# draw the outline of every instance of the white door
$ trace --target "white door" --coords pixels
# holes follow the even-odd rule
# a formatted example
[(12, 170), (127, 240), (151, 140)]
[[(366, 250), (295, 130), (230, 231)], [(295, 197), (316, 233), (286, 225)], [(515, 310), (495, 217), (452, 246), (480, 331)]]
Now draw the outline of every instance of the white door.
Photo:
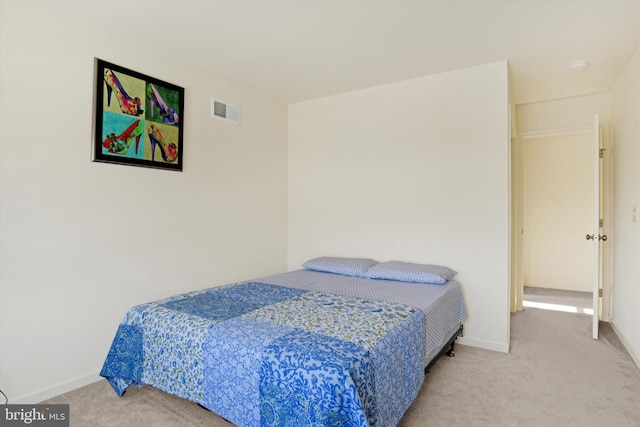
[(606, 235), (600, 235), (601, 203), (600, 185), (601, 181), (601, 152), (599, 114), (594, 114), (594, 151), (593, 155), (594, 159), (594, 209), (593, 207), (594, 215), (592, 234), (587, 234), (587, 240), (591, 240), (593, 245), (593, 318), (592, 333), (593, 339), (598, 339), (598, 333), (600, 306), (601, 272), (601, 241), (606, 239)]

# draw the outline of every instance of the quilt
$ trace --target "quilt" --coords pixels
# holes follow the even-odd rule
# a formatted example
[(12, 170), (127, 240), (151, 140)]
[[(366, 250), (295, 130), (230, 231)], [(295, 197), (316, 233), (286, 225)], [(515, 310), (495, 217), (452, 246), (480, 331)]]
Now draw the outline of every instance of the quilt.
[(198, 403), (239, 426), (389, 426), (398, 424), (404, 413), (416, 397), (424, 379), (425, 346), (425, 315), (421, 310), (405, 305), (255, 282), (247, 282), (184, 294), (131, 308), (119, 326), (100, 374), (107, 379), (118, 395), (122, 396), (129, 386), (145, 384)]

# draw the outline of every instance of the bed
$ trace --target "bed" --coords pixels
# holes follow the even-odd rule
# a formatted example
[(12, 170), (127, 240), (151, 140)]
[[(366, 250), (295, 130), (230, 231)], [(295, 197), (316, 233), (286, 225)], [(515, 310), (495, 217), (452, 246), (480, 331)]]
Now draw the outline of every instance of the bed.
[(129, 386), (146, 384), (197, 403), (239, 426), (396, 426), (417, 395), (429, 366), (455, 341), (467, 316), (460, 284), (452, 279), (456, 272), (440, 266), (396, 262), (380, 263), (367, 259), (321, 257), (308, 261), (303, 269), (224, 286), (190, 292), (134, 307), (128, 312), (118, 328), (100, 375), (106, 378), (120, 397)]

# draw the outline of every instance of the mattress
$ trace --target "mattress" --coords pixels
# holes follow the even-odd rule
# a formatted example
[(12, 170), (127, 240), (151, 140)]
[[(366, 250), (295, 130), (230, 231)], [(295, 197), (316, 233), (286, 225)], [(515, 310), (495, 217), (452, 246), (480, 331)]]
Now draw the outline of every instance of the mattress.
[(292, 271), (256, 279), (253, 281), (312, 291), (321, 291), (334, 293), (340, 295), (370, 299), (411, 306), (420, 309), (424, 314), (426, 319), (425, 356), (425, 366), (432, 360), (467, 318), (464, 298), (460, 284), (453, 280), (449, 280), (443, 285), (434, 285), (419, 283), (411, 283), (389, 280), (380, 280), (322, 272), (306, 269)]

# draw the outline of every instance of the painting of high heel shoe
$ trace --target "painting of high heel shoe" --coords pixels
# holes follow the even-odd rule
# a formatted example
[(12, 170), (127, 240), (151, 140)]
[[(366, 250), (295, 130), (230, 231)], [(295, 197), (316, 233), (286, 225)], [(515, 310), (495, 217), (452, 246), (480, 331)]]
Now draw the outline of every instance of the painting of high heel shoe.
[(114, 154), (125, 155), (128, 153), (132, 143), (135, 139), (135, 153), (139, 154), (139, 146), (140, 140), (144, 132), (144, 126), (140, 119), (136, 120), (130, 125), (119, 135), (117, 135), (113, 132), (109, 133), (103, 141), (103, 147), (109, 152)]
[(151, 160), (155, 162), (155, 152), (156, 146), (159, 150), (162, 158), (165, 162), (174, 162), (178, 157), (178, 148), (175, 143), (166, 141), (164, 136), (158, 127), (158, 125), (150, 124), (147, 131), (149, 139), (151, 152)]
[(137, 116), (141, 115), (143, 113), (141, 97), (131, 97), (127, 92), (114, 72), (110, 69), (104, 69), (104, 79), (107, 91), (107, 106), (111, 105), (112, 94), (114, 93), (122, 113)]
[[(156, 110), (162, 123), (170, 125), (174, 125), (179, 123), (179, 116), (174, 106), (169, 106), (162, 97), (158, 88), (152, 84), (148, 84), (147, 96), (149, 103), (148, 117), (153, 121), (156, 117)], [(177, 100), (177, 93), (169, 91), (168, 96), (171, 96)]]
[(96, 58), (94, 72), (94, 136), (92, 146), (92, 160), (96, 162), (113, 163), (181, 171), (183, 154), (184, 88), (132, 70)]

